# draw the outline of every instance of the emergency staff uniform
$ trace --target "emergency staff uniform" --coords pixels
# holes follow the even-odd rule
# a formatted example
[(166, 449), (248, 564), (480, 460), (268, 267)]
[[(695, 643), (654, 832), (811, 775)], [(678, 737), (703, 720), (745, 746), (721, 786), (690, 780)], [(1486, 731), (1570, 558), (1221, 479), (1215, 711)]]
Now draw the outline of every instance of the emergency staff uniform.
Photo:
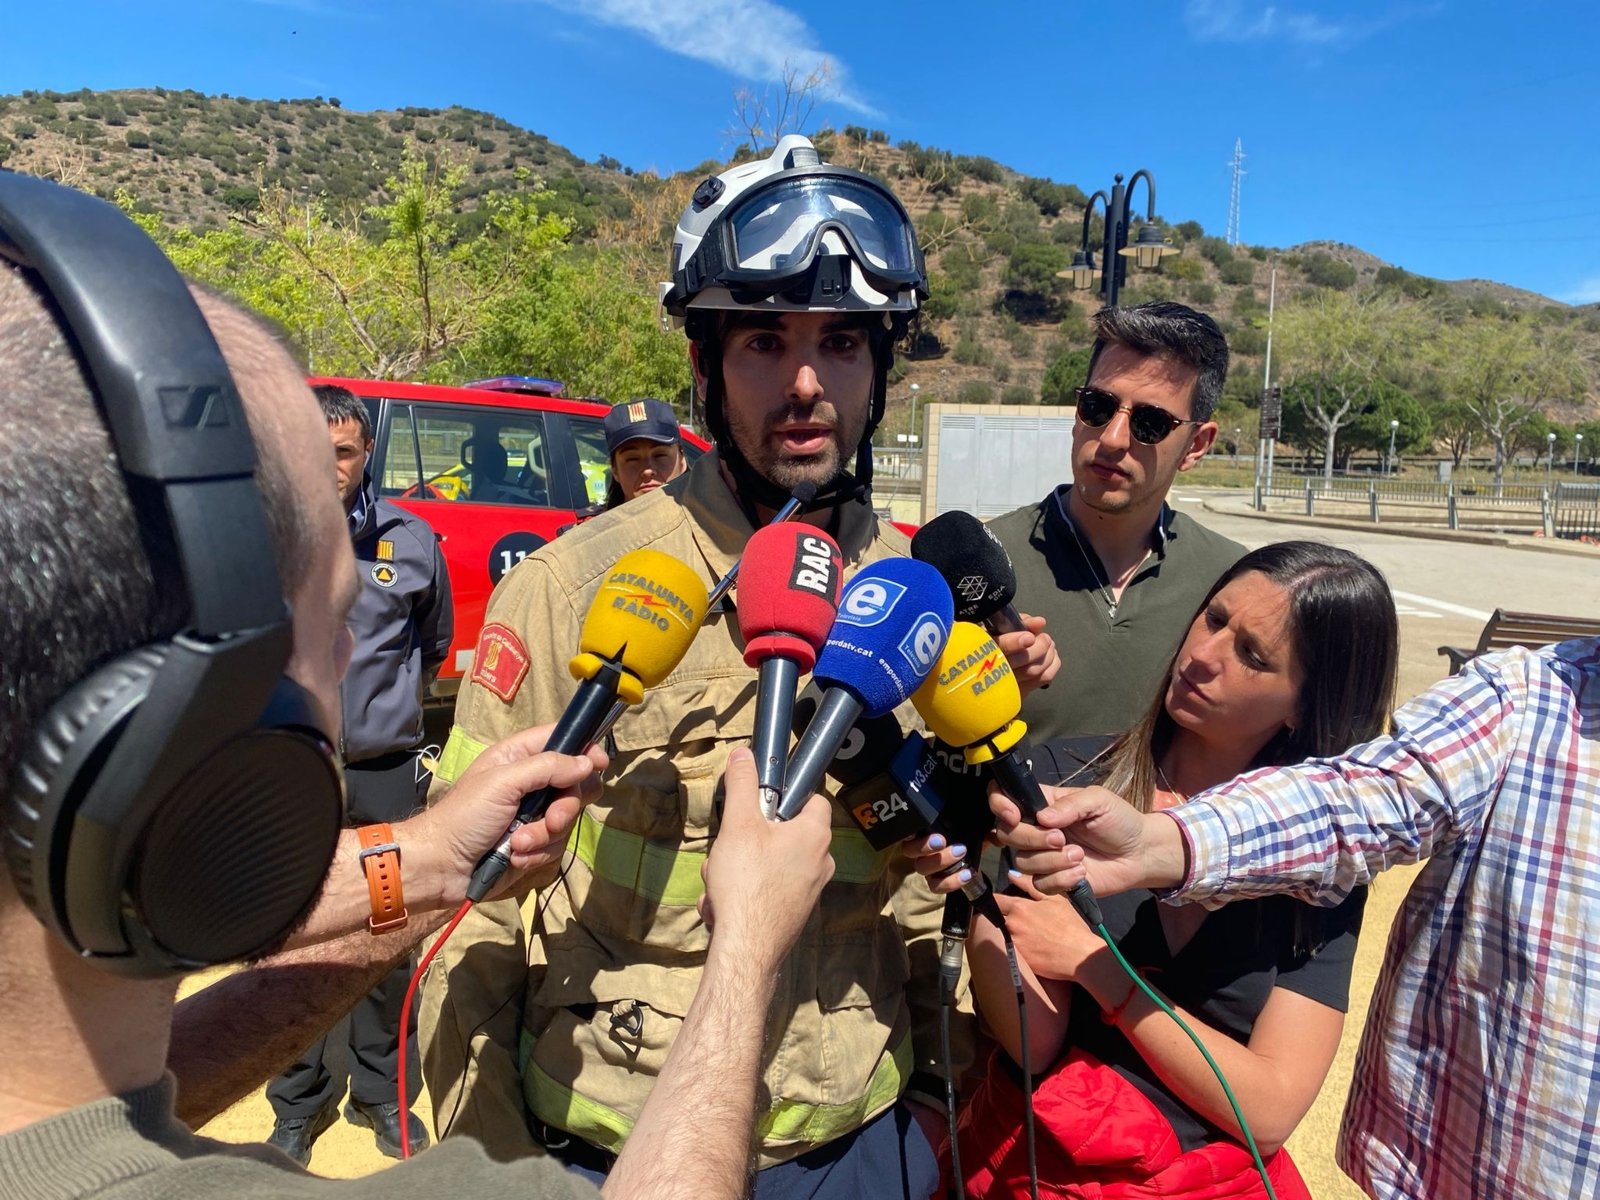
[[(755, 712), (756, 673), (744, 663), (736, 615), (712, 613), (675, 671), (617, 723), (604, 793), (579, 818), (562, 876), (541, 896), (520, 1018), (523, 935), (513, 905), (468, 917), (429, 972), (423, 1004), (425, 1068), (440, 1124), (477, 1136), (497, 1159), (531, 1151), (530, 1133), (504, 1111), (518, 1091), (542, 1139), (559, 1152), (568, 1136), (614, 1151), (630, 1132), (699, 985), (709, 932), (694, 908), (703, 891), (701, 869), (716, 833), (723, 774), (730, 750), (750, 740)], [(891, 786), (881, 774), (855, 786), (833, 807), (835, 875), (784, 968), (768, 1022), (768, 1050), (756, 1136), (761, 1167), (779, 1163), (845, 1137), (894, 1105), (910, 1084), (942, 1105), (941, 1061), (938, 1036), (937, 933), (942, 905), (896, 850), (873, 851), (846, 811)], [(645, 546), (678, 557), (712, 583), (734, 565), (752, 531), (711, 452), (674, 482), (577, 528), (536, 552), (506, 576), (492, 597), (471, 680), (463, 690), (438, 777), (453, 781), (486, 746), (518, 730), (557, 718), (575, 689), (566, 661), (577, 651), (580, 622), (610, 567), (626, 553)], [(834, 532), (849, 575), (865, 563), (908, 553), (908, 540), (859, 501), (843, 505)], [(958, 1020), (958, 1057), (966, 1061), (965, 1029)], [(906, 729), (917, 721), (907, 704), (898, 713)], [(516, 1025), (516, 1058), (502, 1043)], [(832, 798), (841, 786), (831, 775), (823, 788)]]
[[(353, 825), (400, 821), (424, 806), (429, 776), (417, 757), (423, 735), (421, 691), (446, 657), (453, 634), (453, 609), (446, 567), (434, 533), (424, 520), (385, 500), (377, 499), (369, 475), (348, 519), (360, 587), (348, 621), (356, 644), (341, 686), (342, 726), (340, 748), (345, 764), (349, 822)], [(351, 1011), (349, 1032), (351, 1097), (366, 1106), (393, 1103), (396, 1095), (399, 1014), (411, 967), (404, 961)], [(313, 1116), (338, 1097), (334, 1079), (323, 1061), (326, 1036), (312, 1045), (291, 1068), (270, 1083), (267, 1093), (278, 1119)]]

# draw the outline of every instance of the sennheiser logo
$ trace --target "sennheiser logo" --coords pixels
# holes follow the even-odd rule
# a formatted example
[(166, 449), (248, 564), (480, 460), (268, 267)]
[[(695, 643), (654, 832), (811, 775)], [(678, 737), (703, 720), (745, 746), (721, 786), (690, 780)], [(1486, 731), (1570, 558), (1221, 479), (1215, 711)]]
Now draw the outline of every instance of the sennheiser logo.
[(846, 588), (841, 600), (837, 617), (839, 623), (860, 627), (869, 627), (881, 623), (892, 611), (907, 590), (905, 586), (890, 580), (876, 577), (864, 578), (859, 577)]
[(175, 428), (210, 428), (225, 427), (233, 424), (232, 409), (235, 399), (231, 390), (212, 385), (198, 385), (189, 387), (167, 387), (157, 390), (163, 416), (168, 425)]
[(988, 589), (987, 581), (984, 576), (975, 574), (964, 577), (958, 582), (956, 590), (968, 603), (976, 603), (983, 599)]

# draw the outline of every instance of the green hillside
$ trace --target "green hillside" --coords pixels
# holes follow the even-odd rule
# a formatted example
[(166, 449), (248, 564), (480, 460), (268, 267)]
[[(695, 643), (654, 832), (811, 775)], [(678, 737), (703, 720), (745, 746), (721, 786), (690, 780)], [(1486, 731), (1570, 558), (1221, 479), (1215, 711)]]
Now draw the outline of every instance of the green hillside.
[[(407, 154), (454, 173), (449, 234), (459, 240), (479, 231), (495, 196), (537, 194), (537, 211), (565, 219), (570, 255), (580, 259), (585, 247), (626, 260), (629, 270), (611, 277), (643, 291), (665, 264), (672, 215), (693, 179), (716, 164), (664, 181), (607, 158), (589, 164), (547, 138), (487, 113), (457, 107), (364, 113), (345, 110), (337, 98), (254, 100), (156, 88), (106, 92), (29, 92), (0, 98), (0, 164), (51, 176), (126, 202), (176, 234), (238, 229), (272, 195), (280, 207), (318, 202), (319, 219), (344, 222), (377, 241), (385, 230), (379, 214)], [(815, 135), (826, 156), (889, 179), (915, 216), (930, 264), (932, 291), (908, 360), (898, 368), (888, 429), (909, 425), (909, 383), (917, 382), (922, 400), (1019, 403), (1062, 402), (1081, 375), (1087, 316), (1099, 302), (1059, 277), (1082, 238), (1084, 191), (1074, 184), (1023, 176), (988, 158), (953, 154), (854, 126)], [(1315, 242), (1295, 247), (1230, 246), (1192, 222), (1163, 215), (1163, 233), (1182, 253), (1165, 259), (1159, 272), (1129, 272), (1124, 302), (1173, 297), (1209, 312), (1225, 327), (1236, 359), (1221, 425), (1251, 431), (1262, 378), (1269, 272), (1276, 263), (1279, 310), (1342, 295), (1350, 307), (1405, 315), (1410, 345), (1386, 351), (1385, 378), (1431, 410), (1448, 400), (1421, 352), (1450, 330), (1512, 327), (1531, 338), (1528, 354), (1569, 356), (1574, 370), (1554, 383), (1517, 384), (1541, 413), (1572, 425), (1593, 411), (1600, 351), (1600, 306), (1575, 308), (1485, 280), (1443, 282), (1412, 274), (1339, 242)], [(1284, 372), (1310, 369), (1289, 347), (1274, 347)], [(1442, 436), (1438, 420), (1415, 425), (1418, 444)], [(1359, 406), (1369, 418), (1386, 405), (1368, 396)], [(605, 379), (589, 378), (588, 389), (612, 395)], [(540, 363), (503, 362), (504, 369), (539, 369)], [(1099, 216), (1091, 224), (1091, 246), (1100, 244)]]

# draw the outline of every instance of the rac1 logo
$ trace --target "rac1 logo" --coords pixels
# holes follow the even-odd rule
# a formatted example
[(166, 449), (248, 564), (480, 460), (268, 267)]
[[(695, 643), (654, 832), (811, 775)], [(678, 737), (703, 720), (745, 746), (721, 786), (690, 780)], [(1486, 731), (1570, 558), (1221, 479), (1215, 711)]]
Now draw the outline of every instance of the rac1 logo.
[(858, 578), (845, 589), (840, 602), (837, 617), (839, 623), (860, 627), (875, 626), (887, 618), (906, 591), (906, 587), (891, 580), (876, 577)]
[(925, 613), (916, 619), (911, 628), (899, 645), (900, 652), (921, 679), (930, 673), (936, 663), (948, 636), (948, 629), (935, 613)]

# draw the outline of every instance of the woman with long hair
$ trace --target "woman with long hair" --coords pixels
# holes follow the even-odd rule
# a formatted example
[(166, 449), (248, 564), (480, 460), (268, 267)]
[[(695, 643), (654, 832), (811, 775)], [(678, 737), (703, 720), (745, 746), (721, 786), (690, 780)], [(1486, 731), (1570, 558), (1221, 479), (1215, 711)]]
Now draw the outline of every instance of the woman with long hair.
[[(1145, 810), (1167, 807), (1252, 769), (1336, 754), (1381, 732), (1392, 701), (1399, 650), (1393, 599), (1379, 571), (1353, 553), (1315, 542), (1274, 543), (1245, 555), (1213, 586), (1173, 658), (1164, 689), (1138, 724), (1107, 747), (1083, 739), (1040, 746), (1034, 765), (1044, 783), (1104, 784)], [(1226, 1094), (1194, 1044), (1131, 981), (1103, 942), (1064, 899), (1032, 894), (999, 897), (1027, 988), (1027, 1065), (1035, 1079), (1039, 1194), (1060, 1197), (1233, 1197), (1265, 1194)], [(1316, 1098), (1339, 1045), (1364, 891), (1328, 911), (1280, 896), (1217, 908), (1163, 906), (1150, 892), (1131, 892), (1100, 900), (1108, 932), (1129, 961), (1198, 1034), (1230, 1083), (1281, 1199), (1310, 1196), (1282, 1145)], [(1029, 1177), (1023, 1134), (1023, 1038), (1013, 982), (999, 929), (977, 921), (967, 949), (979, 1011), (998, 1045), (960, 1120), (959, 1151), (968, 1196), (1027, 1196)], [(913, 847), (918, 868), (945, 892), (959, 885), (961, 850), (926, 841)]]

